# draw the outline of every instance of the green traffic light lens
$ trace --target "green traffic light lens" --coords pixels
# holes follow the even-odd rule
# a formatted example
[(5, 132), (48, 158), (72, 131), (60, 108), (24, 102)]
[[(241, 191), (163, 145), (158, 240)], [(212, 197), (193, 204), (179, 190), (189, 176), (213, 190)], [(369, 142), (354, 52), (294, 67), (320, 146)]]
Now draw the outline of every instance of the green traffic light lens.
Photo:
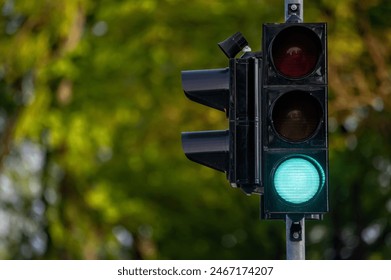
[(325, 182), (325, 177), (324, 172), (320, 164), (312, 158), (304, 156), (294, 156), (296, 157), (291, 157), (281, 162), (276, 169), (273, 178), (275, 190), (282, 199), (289, 203), (298, 204), (305, 203), (312, 199), (315, 195), (323, 186)]

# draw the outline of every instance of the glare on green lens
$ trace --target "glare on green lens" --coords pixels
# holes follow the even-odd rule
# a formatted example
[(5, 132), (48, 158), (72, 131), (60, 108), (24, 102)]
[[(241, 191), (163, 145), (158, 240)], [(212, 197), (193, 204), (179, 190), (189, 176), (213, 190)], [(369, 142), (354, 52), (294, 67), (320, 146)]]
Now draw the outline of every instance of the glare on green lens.
[(274, 179), (274, 186), (276, 191), (281, 198), (290, 203), (297, 204), (304, 203), (312, 199), (325, 182), (325, 178), (324, 173), (319, 163), (312, 159), (308, 160), (303, 157), (292, 157), (282, 162), (275, 171), (273, 179)]

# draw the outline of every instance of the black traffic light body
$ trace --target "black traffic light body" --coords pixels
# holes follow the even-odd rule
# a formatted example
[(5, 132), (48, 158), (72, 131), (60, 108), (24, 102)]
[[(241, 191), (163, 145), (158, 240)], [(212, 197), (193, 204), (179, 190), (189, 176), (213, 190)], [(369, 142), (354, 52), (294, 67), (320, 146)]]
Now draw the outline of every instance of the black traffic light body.
[(182, 71), (182, 86), (187, 97), (191, 100), (216, 109), (226, 112), (229, 122), (229, 130), (190, 132), (182, 132), (182, 144), (185, 154), (190, 160), (226, 173), (228, 180), (233, 187), (238, 187), (248, 194), (260, 192), (260, 149), (258, 144), (260, 137), (258, 109), (257, 93), (259, 86), (259, 72), (261, 68), (260, 59), (252, 53), (243, 58), (229, 58), (229, 67), (220, 69)]
[(324, 213), (328, 212), (328, 150), (327, 127), (327, 29), (325, 23), (299, 23), (288, 22), (280, 24), (263, 24), (263, 53), (245, 52), (241, 58), (234, 58), (244, 44), (240, 32), (219, 44), (229, 59), (229, 67), (220, 69), (183, 71), (182, 76), (183, 89), (187, 97), (193, 101), (226, 112), (229, 124), (228, 130), (189, 132), (182, 133), (182, 144), (185, 154), (190, 160), (226, 173), (228, 180), (232, 186), (241, 188), (246, 194), (257, 193), (262, 195), (262, 217), (268, 219), (285, 219), (286, 214), (295, 218), (320, 219)]
[(262, 174), (264, 191), (263, 206), (263, 216), (267, 219), (282, 218), (287, 214), (303, 216), (322, 214), (328, 211), (328, 154), (327, 121), (327, 31), (325, 23), (284, 23), (280, 24), (263, 24), (263, 56), (262, 83), (260, 92), (262, 123), (261, 129), (262, 141)]

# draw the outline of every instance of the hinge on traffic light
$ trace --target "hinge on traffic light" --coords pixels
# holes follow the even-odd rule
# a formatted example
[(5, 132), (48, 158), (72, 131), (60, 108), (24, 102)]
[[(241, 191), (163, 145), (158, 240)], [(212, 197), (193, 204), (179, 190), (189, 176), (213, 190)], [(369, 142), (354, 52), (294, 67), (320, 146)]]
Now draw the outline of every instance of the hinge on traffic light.
[(302, 228), (301, 223), (300, 221), (296, 222), (293, 221), (290, 228), (290, 241), (295, 242), (302, 241)]

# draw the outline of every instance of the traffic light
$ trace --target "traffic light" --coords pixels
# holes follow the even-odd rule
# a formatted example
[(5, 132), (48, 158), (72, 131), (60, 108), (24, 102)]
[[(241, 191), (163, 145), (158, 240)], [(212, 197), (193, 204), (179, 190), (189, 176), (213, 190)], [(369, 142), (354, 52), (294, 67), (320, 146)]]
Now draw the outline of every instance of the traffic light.
[(188, 132), (182, 132), (182, 146), (185, 154), (190, 160), (206, 166), (226, 173), (227, 179), (233, 187), (238, 187), (248, 194), (261, 192), (260, 185), (260, 169), (258, 165), (260, 161), (260, 150), (258, 144), (260, 136), (259, 123), (259, 103), (255, 92), (258, 92), (261, 64), (257, 53), (245, 52), (241, 58), (234, 58), (240, 51), (247, 46), (247, 42), (239, 32), (219, 44), (219, 46), (229, 59), (229, 67), (219, 69), (182, 71), (182, 86), (187, 97), (191, 100), (226, 113), (230, 125), (227, 130)]
[(263, 205), (263, 214), (265, 218), (282, 218), (287, 214), (305, 217), (312, 215), (319, 217), (328, 210), (328, 151), (327, 128), (327, 31), (325, 23), (284, 23), (280, 24), (263, 24), (263, 55), (262, 84), (260, 94), (262, 118), (261, 132), (262, 136), (262, 173), (264, 192)]

